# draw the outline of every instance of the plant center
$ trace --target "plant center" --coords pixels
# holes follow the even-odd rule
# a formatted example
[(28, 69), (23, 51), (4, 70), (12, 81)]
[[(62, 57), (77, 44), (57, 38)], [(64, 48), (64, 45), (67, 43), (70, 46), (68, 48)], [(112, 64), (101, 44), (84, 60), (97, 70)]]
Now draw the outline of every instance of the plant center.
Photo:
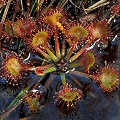
[(70, 69), (68, 67), (69, 65), (67, 60), (63, 58), (62, 58), (55, 63), (54, 64), (56, 68), (56, 70), (58, 73), (62, 73), (60, 72), (65, 73)]

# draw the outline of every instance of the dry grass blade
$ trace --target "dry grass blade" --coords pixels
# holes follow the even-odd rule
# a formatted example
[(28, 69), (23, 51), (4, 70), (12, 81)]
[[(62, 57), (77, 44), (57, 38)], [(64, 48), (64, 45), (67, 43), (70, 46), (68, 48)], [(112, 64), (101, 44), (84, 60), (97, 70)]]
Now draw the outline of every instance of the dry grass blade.
[(74, 4), (72, 0), (69, 0), (73, 6), (74, 5), (76, 8), (80, 9), (80, 7), (78, 7), (78, 6)]
[(5, 5), (4, 1), (3, 3), (2, 1), (0, 4), (0, 9)]
[(59, 8), (63, 8), (65, 5), (69, 0), (64, 0), (60, 2), (59, 2), (58, 6)]
[(98, 8), (109, 4), (111, 2), (106, 2), (106, 0), (101, 0), (99, 1), (86, 9), (84, 10), (88, 12), (87, 13)]
[(2, 23), (5, 22), (6, 17), (11, 3), (12, 1), (13, 0), (9, 0), (7, 3), (4, 13), (1, 20)]
[(24, 10), (23, 6), (23, 2), (24, 1), (20, 0), (22, 11)]
[(48, 6), (47, 5), (46, 10), (50, 8), (53, 4), (55, 1), (56, 0), (52, 0)]
[(101, 0), (99, 1), (88, 8), (86, 9), (92, 9), (106, 2), (106, 0)]

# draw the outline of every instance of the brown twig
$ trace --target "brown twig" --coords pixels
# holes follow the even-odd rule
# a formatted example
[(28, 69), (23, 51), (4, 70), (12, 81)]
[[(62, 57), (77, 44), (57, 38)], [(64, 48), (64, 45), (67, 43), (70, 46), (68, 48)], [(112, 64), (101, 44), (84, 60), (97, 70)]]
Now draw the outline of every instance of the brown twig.
[(45, 87), (48, 88), (51, 83), (52, 83), (56, 76), (57, 75), (52, 75), (50, 79), (49, 77), (49, 80), (45, 83)]
[(17, 105), (10, 109), (4, 114), (0, 116), (0, 119), (2, 119), (9, 114), (14, 110), (22, 103), (24, 98), (17, 104)]
[(74, 71), (70, 71), (69, 73), (76, 75), (84, 76), (85, 77), (89, 78), (94, 79), (94, 76), (92, 75), (87, 74), (76, 70)]

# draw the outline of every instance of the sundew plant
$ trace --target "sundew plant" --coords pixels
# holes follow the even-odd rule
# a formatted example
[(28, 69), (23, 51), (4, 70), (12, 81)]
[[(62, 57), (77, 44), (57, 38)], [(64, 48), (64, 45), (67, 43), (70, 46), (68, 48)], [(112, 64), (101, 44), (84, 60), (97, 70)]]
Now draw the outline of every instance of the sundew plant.
[(119, 66), (120, 46), (120, 0), (0, 0), (0, 58), (0, 120), (12, 120), (10, 119), (19, 120), (57, 120), (61, 119), (86, 120), (119, 120), (120, 98), (120, 71)]

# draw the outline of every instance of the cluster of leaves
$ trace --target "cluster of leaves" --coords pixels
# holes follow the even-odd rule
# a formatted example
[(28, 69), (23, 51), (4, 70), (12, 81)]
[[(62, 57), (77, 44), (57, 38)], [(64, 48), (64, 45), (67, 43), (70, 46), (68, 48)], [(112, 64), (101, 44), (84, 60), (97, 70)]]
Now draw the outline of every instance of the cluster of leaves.
[[(11, 108), (8, 112), (0, 116), (2, 119), (18, 106), (24, 102), (29, 107), (32, 112), (38, 112), (40, 108), (46, 105), (49, 98), (52, 90), (50, 86), (53, 80), (55, 81), (57, 76), (61, 76), (60, 86), (59, 84), (55, 85), (58, 90), (54, 96), (55, 102), (54, 102), (58, 109), (64, 114), (70, 117), (77, 109), (81, 100), (85, 97), (88, 92), (88, 86), (84, 85), (80, 80), (75, 78), (74, 76), (83, 76), (89, 78), (95, 82), (102, 91), (106, 93), (110, 93), (117, 90), (119, 86), (120, 82), (119, 76), (119, 69), (115, 68), (115, 65), (111, 64), (108, 58), (108, 54), (107, 58), (100, 54), (101, 51), (109, 50), (116, 35), (119, 30), (119, 26), (113, 28), (113, 21), (119, 16), (120, 8), (120, 1), (118, 0), (116, 4), (109, 6), (110, 2), (100, 1), (94, 4), (90, 1), (80, 2), (80, 7), (79, 7), (71, 1), (68, 1), (77, 9), (73, 9), (68, 3), (69, 8), (65, 5), (66, 0), (62, 2), (60, 0), (58, 3), (55, 1), (49, 3), (49, 1), (35, 1), (32, 6), (33, 1), (26, 1), (26, 3), (22, 3), (20, 5), (19, 1), (13, 1), (12, 6), (15, 10), (14, 15), (8, 14), (6, 21), (5, 21), (7, 9), (12, 1), (8, 0), (8, 1), (0, 1), (2, 15), (0, 26), (1, 69), (1, 77), (6, 81), (5, 86), (8, 92), (9, 88), (9, 95), (16, 91), (23, 90), (21, 92), (15, 94), (16, 97), (13, 101), (8, 107), (8, 109)], [(29, 83), (31, 74), (35, 74), (35, 76), (40, 76), (40, 80), (31, 86)], [(101, 9), (104, 9), (101, 14), (96, 13), (98, 7), (104, 7)], [(115, 61), (115, 55), (112, 60), (112, 62)], [(92, 6), (87, 6), (89, 2)], [(25, 11), (21, 12), (20, 8)], [(8, 17), (12, 16), (12, 20)], [(24, 9), (24, 4), (27, 6)], [(3, 13), (4, 6), (6, 7)], [(86, 10), (85, 7), (89, 7)], [(92, 10), (94, 14), (91, 13)], [(50, 6), (52, 5), (56, 7)]]

